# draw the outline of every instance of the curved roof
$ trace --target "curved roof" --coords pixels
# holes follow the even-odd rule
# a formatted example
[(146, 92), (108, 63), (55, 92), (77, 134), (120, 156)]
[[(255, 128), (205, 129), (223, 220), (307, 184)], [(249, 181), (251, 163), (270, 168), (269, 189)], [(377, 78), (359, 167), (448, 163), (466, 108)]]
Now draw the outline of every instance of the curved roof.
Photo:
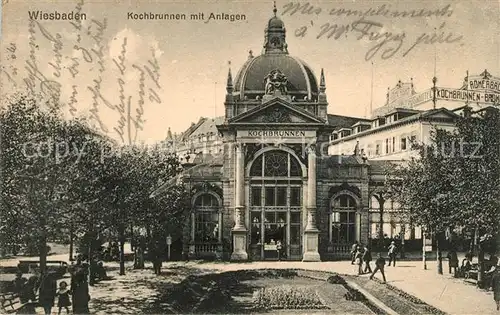
[(315, 76), (311, 68), (303, 61), (298, 58), (285, 54), (264, 54), (250, 59), (242, 66), (236, 77), (233, 91), (245, 94), (245, 92), (256, 93), (264, 93), (265, 89), (265, 85), (264, 78), (273, 70), (278, 69), (288, 78), (288, 92), (291, 94), (297, 93), (318, 94), (318, 84)]

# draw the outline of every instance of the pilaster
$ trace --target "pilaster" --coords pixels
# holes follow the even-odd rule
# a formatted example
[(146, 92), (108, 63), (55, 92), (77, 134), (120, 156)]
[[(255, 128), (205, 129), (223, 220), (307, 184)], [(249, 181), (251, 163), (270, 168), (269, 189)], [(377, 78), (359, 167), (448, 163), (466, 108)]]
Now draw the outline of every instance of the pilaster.
[(314, 147), (310, 147), (308, 151), (308, 182), (307, 187), (308, 191), (307, 198), (307, 222), (304, 234), (304, 244), (303, 261), (320, 261), (320, 257), (318, 249), (319, 245), (318, 243), (319, 231), (316, 224), (316, 213), (317, 209), (316, 198), (316, 153)]
[(242, 144), (237, 144), (235, 154), (235, 205), (234, 220), (235, 224), (232, 230), (233, 242), (233, 252), (231, 255), (231, 260), (248, 260), (248, 255), (246, 251), (247, 243), (247, 230), (244, 217), (245, 215), (244, 197), (245, 193), (244, 186), (244, 154)]

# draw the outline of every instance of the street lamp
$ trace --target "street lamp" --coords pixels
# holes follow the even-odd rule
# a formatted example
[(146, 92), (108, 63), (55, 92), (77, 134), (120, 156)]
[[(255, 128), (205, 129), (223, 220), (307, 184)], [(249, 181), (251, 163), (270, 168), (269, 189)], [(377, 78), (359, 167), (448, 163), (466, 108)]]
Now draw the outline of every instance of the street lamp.
[(167, 249), (167, 260), (170, 261), (171, 247), (172, 242), (172, 238), (170, 234), (169, 234), (166, 239)]

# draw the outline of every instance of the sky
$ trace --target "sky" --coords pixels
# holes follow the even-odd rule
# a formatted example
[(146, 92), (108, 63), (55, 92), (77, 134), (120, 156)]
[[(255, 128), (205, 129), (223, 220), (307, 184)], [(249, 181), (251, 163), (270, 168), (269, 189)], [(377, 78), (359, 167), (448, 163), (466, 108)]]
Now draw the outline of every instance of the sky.
[[(68, 117), (85, 116), (92, 119), (95, 128), (120, 141), (141, 141), (149, 143), (165, 139), (169, 126), (173, 132), (182, 132), (201, 117), (221, 116), (224, 112), (225, 85), (229, 64), (234, 77), (247, 58), (249, 49), (256, 55), (261, 53), (267, 21), (273, 16), (273, 1), (122, 1), (116, 0), (70, 1), (9, 0), (3, 7), (1, 38), (1, 93), (3, 97), (16, 93), (37, 93), (58, 101)], [(500, 11), (498, 0), (466, 1), (346, 1), (348, 0), (299, 2), (277, 1), (277, 15), (285, 22), (289, 54), (305, 61), (318, 77), (322, 67), (325, 73), (329, 113), (361, 117), (367, 116), (370, 109), (384, 105), (388, 87), (394, 87), (398, 81), (409, 82), (412, 77), (417, 92), (429, 89), (435, 72), (440, 87), (459, 88), (468, 70), (472, 76), (487, 69), (494, 76), (500, 76), (500, 43), (498, 35)], [(47, 13), (86, 13), (86, 19), (80, 22), (61, 20), (30, 20), (39, 11)], [(186, 20), (143, 20), (129, 19), (129, 13), (186, 14)], [(355, 30), (327, 38), (321, 31), (336, 24), (354, 26)], [(242, 20), (207, 20), (211, 12), (244, 15)], [(430, 10), (436, 13), (426, 17), (394, 16), (394, 12)], [(359, 39), (365, 25), (373, 25), (368, 32), (377, 32)], [(192, 20), (191, 14), (204, 13), (204, 20)], [(349, 14), (341, 9), (380, 14)], [(301, 6), (296, 12), (290, 8)], [(129, 107), (131, 121), (126, 113)]]

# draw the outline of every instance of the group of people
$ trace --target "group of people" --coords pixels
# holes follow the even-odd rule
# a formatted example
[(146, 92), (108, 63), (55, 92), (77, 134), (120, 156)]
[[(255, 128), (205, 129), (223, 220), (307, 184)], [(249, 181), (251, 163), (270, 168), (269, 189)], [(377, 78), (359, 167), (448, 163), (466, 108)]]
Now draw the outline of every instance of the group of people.
[[(370, 272), (370, 279), (373, 279), (374, 275), (379, 271), (381, 272), (384, 282), (386, 282), (385, 271), (386, 259), (379, 252), (375, 261), (375, 267), (372, 271), (371, 265), (372, 257), (371, 249), (367, 246), (363, 246), (356, 241), (353, 245), (351, 249), (351, 264), (356, 265), (358, 275), (362, 275)], [(389, 261), (388, 266), (391, 266), (391, 262), (395, 266), (396, 262), (397, 246), (393, 240), (388, 248), (388, 253)]]
[(36, 313), (35, 308), (36, 297), (38, 292), (38, 305), (43, 306), (45, 314), (51, 314), (53, 308), (57, 297), (58, 315), (64, 309), (68, 315), (70, 312), (69, 307), (72, 306), (72, 310), (74, 314), (89, 314), (88, 303), (90, 299), (88, 284), (87, 280), (88, 272), (88, 264), (82, 262), (78, 260), (76, 264), (71, 267), (69, 271), (71, 275), (71, 288), (66, 281), (61, 281), (57, 286), (57, 278), (55, 273), (49, 272), (42, 274), (37, 267), (30, 266), (30, 270), (31, 276), (27, 279), (24, 277), (22, 272), (17, 272), (15, 279), (13, 281), (14, 292), (19, 295), (20, 301), (23, 306), (19, 313), (32, 314)]

